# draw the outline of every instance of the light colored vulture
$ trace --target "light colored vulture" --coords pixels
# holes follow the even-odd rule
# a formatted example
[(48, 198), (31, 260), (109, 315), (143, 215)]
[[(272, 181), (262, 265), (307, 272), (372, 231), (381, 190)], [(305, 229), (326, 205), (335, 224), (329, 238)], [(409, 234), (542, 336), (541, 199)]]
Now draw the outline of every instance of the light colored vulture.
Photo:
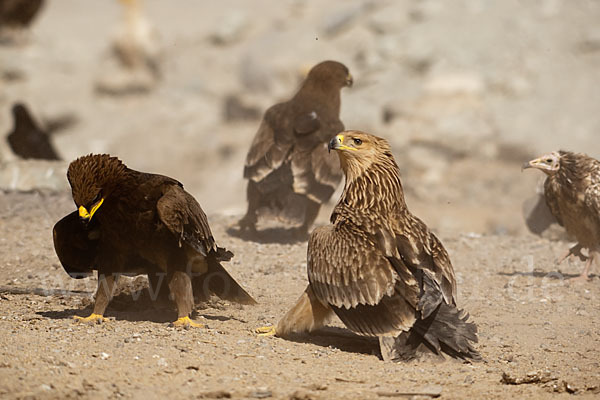
[[(591, 265), (598, 257), (600, 249), (600, 162), (595, 159), (584, 154), (565, 151), (556, 151), (523, 164), (523, 168), (534, 168), (543, 171), (547, 176), (544, 185), (544, 196), (552, 214), (568, 233), (579, 242), (567, 251), (559, 260), (559, 264), (568, 257), (575, 255), (586, 262), (584, 270), (577, 279), (582, 280), (587, 280)], [(583, 248), (588, 250), (588, 255), (584, 256), (581, 252)]]

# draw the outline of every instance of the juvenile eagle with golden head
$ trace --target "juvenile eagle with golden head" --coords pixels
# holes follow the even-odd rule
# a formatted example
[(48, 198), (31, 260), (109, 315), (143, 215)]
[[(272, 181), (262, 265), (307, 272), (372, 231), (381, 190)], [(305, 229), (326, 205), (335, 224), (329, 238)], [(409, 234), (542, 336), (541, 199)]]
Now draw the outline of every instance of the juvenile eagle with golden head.
[[(523, 164), (523, 169), (530, 168), (539, 169), (547, 175), (544, 185), (544, 194), (548, 207), (555, 218), (578, 243), (567, 251), (559, 260), (559, 264), (568, 257), (576, 254), (581, 259), (586, 261), (585, 267), (578, 280), (587, 280), (591, 265), (598, 257), (600, 250), (600, 161), (581, 153), (576, 153), (565, 151), (555, 151)], [(588, 249), (588, 257), (580, 252), (582, 248)]]
[(341, 167), (346, 177), (344, 191), (331, 216), (331, 224), (314, 229), (309, 238), (307, 264), (309, 285), (294, 307), (284, 316), (275, 329), (261, 328), (262, 333), (274, 333), (280, 336), (295, 332), (311, 331), (325, 324), (332, 315), (336, 314), (350, 330), (365, 336), (378, 337), (382, 356), (386, 360), (405, 360), (413, 358), (424, 349), (439, 355), (444, 352), (454, 357), (478, 359), (479, 355), (471, 343), (477, 342), (477, 329), (474, 323), (467, 321), (468, 315), (456, 307), (456, 283), (454, 271), (448, 255), (442, 244), (423, 222), (409, 211), (405, 203), (399, 170), (387, 140), (358, 131), (345, 131), (334, 137), (328, 147), (338, 153)]

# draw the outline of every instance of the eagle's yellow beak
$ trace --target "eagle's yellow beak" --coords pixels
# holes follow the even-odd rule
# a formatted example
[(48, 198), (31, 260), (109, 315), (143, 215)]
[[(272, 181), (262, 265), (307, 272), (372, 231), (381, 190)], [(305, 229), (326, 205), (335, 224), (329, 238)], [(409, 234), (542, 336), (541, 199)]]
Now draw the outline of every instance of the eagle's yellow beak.
[(353, 147), (350, 147), (344, 144), (344, 135), (342, 134), (338, 134), (329, 142), (328, 146), (328, 150), (348, 150), (357, 151), (357, 149)]
[(346, 86), (351, 87), (352, 87), (353, 83), (353, 78), (351, 74), (348, 74), (346, 78)]
[(94, 214), (103, 203), (104, 199), (102, 197), (98, 202), (93, 205), (90, 212), (83, 206), (79, 206), (79, 217), (87, 222), (89, 222)]

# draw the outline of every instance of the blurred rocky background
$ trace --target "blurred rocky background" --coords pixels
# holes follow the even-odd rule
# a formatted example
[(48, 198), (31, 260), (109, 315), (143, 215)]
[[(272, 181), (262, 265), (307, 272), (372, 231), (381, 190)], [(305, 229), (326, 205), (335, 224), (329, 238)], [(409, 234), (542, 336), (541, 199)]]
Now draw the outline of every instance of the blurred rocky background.
[[(448, 231), (511, 234), (527, 230), (523, 215), (536, 208), (530, 204), (543, 177), (534, 171), (520, 172), (520, 164), (533, 156), (560, 148), (600, 156), (600, 0), (508, 0), (491, 2), (484, 0), (396, 0), (364, 1), (270, 0), (176, 1), (101, 1), (59, 0), (45, 3), (32, 26), (18, 40), (0, 45), (0, 191), (68, 191), (65, 173), (68, 161), (86, 153), (107, 152), (120, 157), (132, 168), (169, 175), (179, 179), (198, 199), (208, 214), (242, 215), (245, 210), (245, 183), (242, 178), (244, 157), (266, 107), (292, 96), (307, 69), (321, 60), (332, 59), (346, 63), (354, 77), (355, 86), (342, 92), (342, 118), (347, 128), (365, 130), (390, 140), (401, 169), (410, 207), (434, 228)], [(62, 161), (23, 161), (13, 154), (4, 138), (12, 129), (11, 107), (16, 101), (26, 103), (40, 119), (72, 114), (78, 121), (50, 137)], [(323, 208), (318, 222), (326, 222), (331, 206)]]

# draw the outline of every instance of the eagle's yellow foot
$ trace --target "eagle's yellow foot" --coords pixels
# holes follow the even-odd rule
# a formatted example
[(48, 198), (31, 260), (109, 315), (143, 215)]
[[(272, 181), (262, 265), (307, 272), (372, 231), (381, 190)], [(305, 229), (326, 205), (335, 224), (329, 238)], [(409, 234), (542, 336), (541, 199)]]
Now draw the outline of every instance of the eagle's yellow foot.
[(260, 336), (272, 336), (276, 335), (276, 327), (274, 326), (264, 326), (266, 327), (261, 327), (256, 329), (255, 332)]
[(182, 317), (171, 323), (171, 326), (178, 328), (203, 328), (206, 326), (205, 325), (197, 323), (190, 319), (189, 316), (185, 316), (187, 317)]
[(103, 315), (93, 313), (87, 317), (73, 316), (73, 319), (77, 322), (81, 322), (89, 324), (99, 324), (108, 320), (107, 318), (103, 317)]

